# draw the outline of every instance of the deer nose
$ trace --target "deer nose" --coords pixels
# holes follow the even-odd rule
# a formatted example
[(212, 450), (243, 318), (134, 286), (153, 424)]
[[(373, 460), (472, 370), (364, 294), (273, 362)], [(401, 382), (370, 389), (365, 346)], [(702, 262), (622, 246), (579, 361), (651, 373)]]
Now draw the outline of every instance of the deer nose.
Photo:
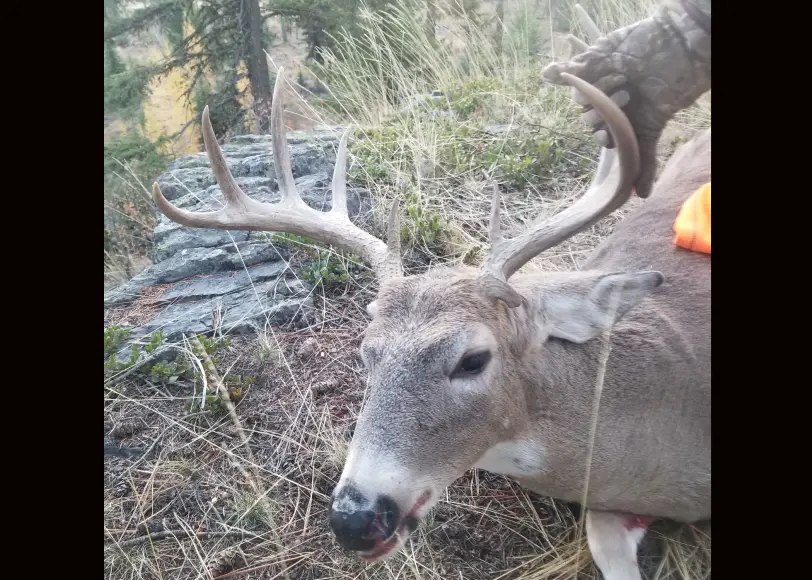
[(387, 496), (380, 496), (373, 502), (369, 501), (358, 490), (351, 486), (347, 486), (335, 495), (330, 505), (329, 524), (338, 542), (343, 549), (352, 551), (365, 552), (373, 549), (377, 542), (386, 540), (394, 534), (399, 521), (399, 510), (395, 502)]

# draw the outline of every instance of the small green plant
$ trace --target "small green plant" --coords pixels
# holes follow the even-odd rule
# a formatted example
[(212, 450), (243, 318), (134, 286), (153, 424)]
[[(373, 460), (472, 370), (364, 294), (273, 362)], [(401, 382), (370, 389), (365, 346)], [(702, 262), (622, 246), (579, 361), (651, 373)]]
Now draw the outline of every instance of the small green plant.
[(283, 361), (283, 356), (273, 335), (269, 332), (257, 329), (257, 337), (256, 348), (254, 352), (254, 359), (261, 365), (269, 365), (277, 368)]
[(209, 338), (204, 336), (198, 336), (199, 340), (208, 354), (212, 357), (221, 350), (231, 345), (231, 341), (230, 337)]
[(130, 335), (131, 331), (118, 325), (113, 325), (104, 329), (104, 356), (106, 360), (111, 354), (115, 354)]
[(157, 350), (161, 346), (163, 345), (165, 341), (162, 333), (160, 330), (153, 333), (150, 337), (150, 341), (145, 347), (145, 351), (150, 354)]
[[(414, 227), (414, 237), (430, 248), (434, 247), (438, 242), (442, 234), (442, 229), (440, 223), (440, 217), (425, 208), (417, 194), (411, 192), (407, 197), (406, 211), (412, 222)], [(401, 238), (408, 238), (409, 234), (409, 228), (405, 224), (401, 229)]]
[[(318, 251), (315, 260), (303, 271), (303, 278), (311, 283), (315, 286), (322, 285), (326, 290), (333, 289), (337, 286), (348, 283), (351, 276), (347, 264), (347, 258), (343, 259), (332, 252), (324, 252)], [(352, 255), (351, 259), (357, 262), (360, 259)]]
[(448, 106), (454, 113), (459, 121), (467, 120), (479, 114), (490, 102), (494, 94), (500, 89), (498, 78), (482, 78), (480, 79), (468, 79), (451, 84), (444, 92), (447, 97)]
[(239, 402), (243, 396), (243, 388), (251, 385), (255, 383), (255, 378), (251, 376), (233, 375), (229, 375), (224, 378), (224, 384), (226, 385), (231, 401), (235, 403)]
[(317, 244), (312, 238), (300, 236), (294, 234), (284, 233), (273, 233), (270, 240), (280, 248), (288, 249), (292, 249), (296, 246), (311, 246)]
[(353, 141), (350, 145), (352, 153), (357, 161), (348, 171), (348, 179), (369, 187), (391, 183), (390, 167), (393, 159), (410, 160), (412, 154), (410, 150), (403, 145), (404, 137), (408, 130), (403, 121), (392, 120), (389, 125), (368, 129), (356, 129), (353, 135)]
[(117, 325), (114, 325), (104, 329), (104, 375), (106, 376), (120, 372), (136, 364), (140, 354), (137, 344), (132, 345), (129, 359), (124, 362), (120, 362), (117, 355), (130, 335), (130, 331)]
[(285, 233), (276, 233), (271, 236), (273, 242), (284, 248), (291, 248), (294, 244), (303, 247), (308, 256), (312, 258), (312, 262), (304, 269), (302, 277), (315, 286), (321, 284), (326, 288), (347, 283), (350, 279), (350, 272), (348, 264), (352, 262), (357, 263), (361, 261), (359, 257), (336, 250), (321, 249), (320, 244), (311, 238)]
[[(157, 331), (148, 336), (143, 340), (134, 342), (130, 347), (130, 354), (128, 359), (124, 361), (119, 361), (119, 353), (131, 334), (130, 330), (117, 325), (112, 325), (104, 330), (104, 368), (105, 376), (111, 375), (127, 369), (137, 364), (141, 358), (141, 350), (138, 344), (144, 344), (143, 349), (147, 356), (154, 354), (166, 343), (165, 337), (161, 331)], [(154, 362), (148, 362), (136, 372), (148, 377), (152, 380), (164, 384), (172, 384), (181, 379), (194, 379), (199, 378), (199, 374), (185, 357), (175, 356), (168, 354), (169, 360), (161, 360)], [(207, 353), (214, 358), (217, 353), (231, 344), (230, 337), (210, 338), (202, 336), (199, 338)]]
[[(199, 379), (199, 371), (190, 363), (186, 357), (176, 357), (168, 362), (160, 361), (153, 364), (149, 369), (152, 379), (165, 384), (171, 384), (176, 382), (180, 379)], [(213, 357), (220, 351), (231, 344), (230, 338), (224, 337), (213, 339), (200, 335), (199, 340), (208, 354)], [(152, 352), (163, 343), (163, 336), (157, 331), (151, 338), (149, 344), (144, 348), (148, 352)]]
[(226, 407), (218, 393), (208, 390), (205, 396), (205, 405), (201, 406), (201, 397), (196, 391), (192, 396), (188, 398), (184, 405), (184, 411), (186, 414), (207, 413), (215, 415), (221, 415), (226, 411)]
[(149, 370), (152, 379), (159, 383), (170, 384), (174, 383), (181, 378), (195, 378), (198, 374), (192, 366), (183, 358), (178, 357), (175, 360), (167, 362), (160, 361), (153, 364)]
[[(196, 388), (192, 396), (188, 398), (184, 405), (184, 410), (186, 414), (206, 412), (216, 415), (220, 415), (226, 412), (227, 408), (219, 393), (215, 390), (215, 386), (210, 384), (205, 397), (205, 404), (201, 409), (201, 397)], [(255, 377), (235, 375), (226, 377), (223, 382), (228, 392), (231, 402), (236, 404), (244, 397), (243, 388), (249, 386), (255, 382)]]

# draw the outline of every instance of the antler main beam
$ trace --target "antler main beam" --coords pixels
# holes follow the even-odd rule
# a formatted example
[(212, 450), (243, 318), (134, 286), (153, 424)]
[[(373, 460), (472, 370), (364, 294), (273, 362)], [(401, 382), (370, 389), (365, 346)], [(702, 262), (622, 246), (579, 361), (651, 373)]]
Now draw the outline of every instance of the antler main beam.
[(499, 228), (499, 211), (500, 199), (497, 189), (493, 192), (490, 232), (491, 246), (489, 258), (485, 266), (487, 272), (505, 281), (531, 259), (545, 250), (558, 244), (589, 227), (621, 206), (630, 198), (633, 185), (640, 171), (639, 147), (636, 135), (626, 115), (608, 96), (587, 82), (566, 73), (561, 73), (562, 78), (581, 93), (605, 121), (616, 145), (616, 150), (602, 149), (599, 164), (592, 183), (585, 194), (576, 202), (562, 212), (543, 222), (529, 228), (526, 232), (511, 240), (502, 239)]
[(204, 144), (217, 182), (223, 193), (225, 205), (221, 210), (210, 212), (193, 212), (177, 208), (164, 197), (157, 183), (153, 185), (154, 199), (160, 210), (171, 220), (187, 227), (220, 229), (281, 232), (310, 237), (323, 244), (330, 245), (355, 253), (375, 270), (381, 278), (401, 276), (399, 217), (399, 204), (394, 204), (389, 217), (388, 237), (389, 245), (353, 224), (348, 217), (346, 185), (347, 144), (349, 127), (340, 139), (332, 183), (332, 209), (328, 212), (321, 212), (307, 206), (298, 194), (293, 177), (282, 116), (282, 93), (284, 82), (284, 68), (279, 68), (274, 89), (271, 116), (273, 162), (281, 198), (280, 202), (273, 204), (262, 203), (249, 198), (237, 184), (228, 167), (211, 125), (208, 106), (203, 110), (202, 123)]
[[(526, 232), (511, 240), (502, 239), (499, 223), (500, 198), (498, 188), (494, 188), (491, 212), (490, 235), (491, 248), (488, 260), (484, 266), (485, 272), (505, 281), (533, 257), (591, 226), (624, 204), (631, 196), (634, 183), (640, 173), (639, 144), (631, 123), (618, 105), (600, 90), (583, 80), (563, 72), (560, 77), (572, 87), (574, 96), (580, 93), (577, 100), (585, 99), (603, 118), (616, 144), (614, 149), (602, 147), (598, 166), (587, 192), (576, 202), (567, 209), (547, 220), (530, 227)], [(575, 8), (590, 44), (594, 44), (602, 35), (598, 27), (579, 3)], [(587, 43), (580, 42), (576, 48)]]

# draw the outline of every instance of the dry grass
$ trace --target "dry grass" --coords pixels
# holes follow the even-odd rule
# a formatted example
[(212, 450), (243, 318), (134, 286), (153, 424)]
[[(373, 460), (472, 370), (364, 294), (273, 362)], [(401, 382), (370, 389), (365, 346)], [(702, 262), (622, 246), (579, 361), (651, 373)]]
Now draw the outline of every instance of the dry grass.
[[(121, 422), (137, 420), (149, 427), (121, 441), (126, 447), (153, 448), (153, 453), (136, 466), (133, 459), (105, 458), (105, 575), (112, 578), (209, 578), (207, 568), (224, 550), (237, 547), (244, 559), (234, 564), (248, 578), (277, 578), (320, 578), (598, 578), (571, 507), (530, 493), (505, 477), (475, 470), (449, 487), (445, 497), (421, 525), (402, 552), (381, 566), (367, 566), (338, 549), (326, 525), (327, 499), (340, 474), (353, 423), (364, 394), (365, 374), (356, 354), (362, 328), (353, 304), (328, 300), (323, 306), (333, 324), (322, 330), (310, 328), (295, 332), (275, 330), (258, 339), (236, 339), (217, 361), (218, 370), (258, 377), (236, 408), (250, 440), (263, 487), (274, 512), (265, 514), (237, 462), (248, 460), (230, 420), (224, 415), (182, 415), (183, 406), (190, 393), (189, 385), (150, 385), (141, 379), (119, 385), (105, 396), (105, 433)], [(647, 539), (642, 559), (650, 578), (706, 578), (710, 559), (710, 534), (687, 527), (656, 526)], [(175, 531), (169, 537), (119, 549), (119, 545), (148, 532)], [(301, 346), (309, 338), (315, 339), (315, 348), (300, 356)], [(270, 361), (257, 353), (270, 347), (279, 355)], [(314, 394), (312, 385), (330, 383), (331, 389)], [(231, 535), (197, 538), (199, 532), (219, 532)]]
[[(220, 375), (256, 377), (235, 407), (247, 433), (267, 503), (256, 497), (240, 466), (249, 459), (226, 413), (184, 413), (184, 404), (202, 385), (183, 380), (167, 385), (137, 374), (104, 391), (105, 438), (120, 423), (135, 420), (148, 427), (119, 441), (125, 446), (152, 450), (142, 458), (105, 457), (104, 478), (105, 577), (118, 579), (195, 578), (534, 579), (600, 578), (592, 562), (575, 508), (528, 492), (506, 477), (474, 470), (453, 484), (400, 553), (381, 565), (368, 566), (339, 550), (326, 524), (327, 499), (339, 477), (357, 413), (365, 395), (366, 374), (357, 354), (365, 322), (364, 309), (376, 288), (363, 271), (341, 287), (327, 291), (319, 285), (313, 291), (314, 307), (308, 328), (262, 326), (255, 338), (238, 337), (214, 359)], [(512, 231), (534, 217), (562, 210), (578, 196), (591, 178), (592, 152), (597, 151), (573, 112), (568, 93), (539, 85), (538, 62), (530, 63), (516, 51), (496, 60), (486, 43), (470, 37), (451, 52), (426, 46), (406, 19), (388, 25), (401, 27), (433, 69), (418, 74), (387, 58), (386, 23), (369, 23), (371, 43), (347, 45), (358, 57), (333, 73), (340, 80), (329, 87), (345, 108), (337, 114), (304, 101), (298, 107), (316, 124), (351, 120), (361, 126), (390, 122), (396, 108), (360, 80), (369, 72), (365, 51), (376, 50), (403, 95), (485, 78), (496, 70), (498, 83), (487, 97), (488, 106), (454, 123), (472, 130), (493, 123), (560, 132), (571, 146), (554, 172), (522, 188), (507, 188), (504, 230)], [(411, 266), (415, 272), (441, 263), (475, 259), (484, 244), (489, 193), (486, 180), (478, 170), (445, 172), (439, 153), (465, 145), (466, 139), (417, 114), (399, 124), (400, 155), (394, 157), (386, 143), (373, 141), (364, 151), (365, 165), (377, 163), (386, 176), (373, 190), (376, 201), (376, 229), (390, 199), (408, 189), (425, 209), (442, 217), (443, 245), (424, 244), (412, 221)], [(645, 539), (640, 559), (649, 580), (710, 578), (710, 525), (699, 527), (657, 523)], [(635, 199), (623, 210), (533, 261), (526, 268), (548, 270), (577, 269), (591, 251), (640, 200)], [(664, 158), (674, 142), (711, 123), (708, 97), (674, 121), (663, 139)], [(605, 3), (597, 19), (604, 29), (632, 22), (648, 10), (648, 1), (630, 9), (630, 3)], [(457, 66), (462, 57), (474, 66), (464, 75)], [(361, 155), (362, 142), (355, 140), (350, 152)], [(490, 136), (495, 145), (511, 137)], [(362, 181), (366, 167), (354, 167)]]
[[(104, 191), (105, 235), (104, 264), (104, 290), (125, 282), (152, 264), (151, 258), (148, 254), (152, 243), (152, 235), (156, 222), (151, 194), (143, 181), (149, 182), (149, 178), (156, 177), (162, 162), (151, 159), (147, 162), (140, 160), (135, 161), (135, 168), (130, 162), (123, 162), (113, 156), (115, 169), (108, 174), (105, 167)], [(105, 150), (105, 166), (108, 162), (107, 154)]]
[[(419, 226), (410, 218), (405, 219), (420, 254), (416, 266), (478, 260), (485, 243), (491, 178), (500, 183), (504, 202), (503, 227), (510, 231), (563, 209), (585, 189), (598, 156), (598, 146), (588, 137), (568, 89), (540, 83), (539, 70), (553, 58), (526, 53), (527, 39), (506, 35), (502, 55), (494, 52), (491, 28), (481, 29), (459, 16), (441, 15), (438, 29), (456, 42), (431, 44), (422, 26), (422, 15), (395, 8), (389, 15), (361, 10), (359, 17), (367, 24), (364, 38), (342, 37), (340, 56), (325, 52), (325, 65), (308, 72), (327, 86), (329, 101), (295, 98), (306, 91), (288, 75), (287, 102), (295, 102), (311, 124), (352, 126), (366, 128), (386, 127), (389, 132), (368, 138), (355, 135), (348, 146), (356, 159), (349, 172), (371, 189), (377, 201), (374, 228), (380, 229), (394, 197), (412, 196), (411, 205), (440, 218), (442, 244), (424, 243)], [(711, 124), (709, 93), (669, 124), (661, 143), (661, 159), (665, 161), (678, 143)], [(507, 150), (531, 136), (545, 136), (553, 159), (549, 168), (521, 168), (512, 164)], [(647, 15), (655, 3), (643, 0), (639, 2), (600, 2), (598, 25), (607, 31)], [(443, 112), (455, 111), (455, 118), (436, 119), (417, 106), (404, 113), (403, 102), (438, 89), (444, 92)], [(530, 264), (527, 268), (570, 269), (578, 266), (574, 246), (565, 244)], [(602, 238), (625, 213), (621, 211), (573, 240), (577, 247), (586, 236)], [(484, 154), (449, 160), (457, 151), (473, 149), (498, 152), (496, 163), (488, 165)], [(511, 7), (522, 12), (537, 9), (531, 0), (516, 0)], [(550, 49), (549, 34), (537, 42)], [(502, 126), (503, 133), (491, 134), (493, 126)], [(533, 152), (524, 145), (519, 153)], [(272, 73), (277, 70), (273, 61), (269, 62)], [(527, 182), (515, 186), (517, 178)]]

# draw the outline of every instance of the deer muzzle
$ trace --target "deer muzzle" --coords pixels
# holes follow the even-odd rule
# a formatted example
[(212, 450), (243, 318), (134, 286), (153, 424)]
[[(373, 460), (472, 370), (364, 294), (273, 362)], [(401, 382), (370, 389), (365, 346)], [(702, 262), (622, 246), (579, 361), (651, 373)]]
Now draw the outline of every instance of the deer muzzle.
[(340, 546), (345, 550), (358, 552), (362, 560), (373, 562), (384, 560), (396, 551), (416, 528), (419, 522), (421, 510), (429, 499), (430, 492), (423, 493), (415, 504), (405, 511), (394, 499), (386, 495), (368, 498), (351, 483), (336, 490), (331, 500), (329, 510), (329, 524)]

